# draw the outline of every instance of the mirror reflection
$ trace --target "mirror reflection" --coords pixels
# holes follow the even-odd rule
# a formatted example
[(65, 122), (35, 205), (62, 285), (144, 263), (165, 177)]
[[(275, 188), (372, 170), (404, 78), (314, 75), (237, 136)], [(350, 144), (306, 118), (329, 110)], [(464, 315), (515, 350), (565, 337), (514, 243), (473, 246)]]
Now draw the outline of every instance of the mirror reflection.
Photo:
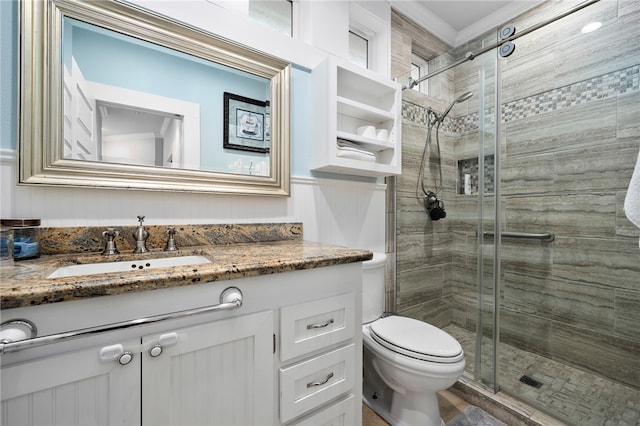
[(264, 176), (270, 176), (270, 80), (209, 61), (75, 19), (63, 17), (62, 44), (64, 137), (63, 158), (67, 159)]
[[(185, 149), (185, 141), (183, 137), (183, 126), (184, 116), (177, 114), (146, 110), (125, 105), (113, 104), (101, 101), (96, 101), (97, 141), (101, 142), (98, 149), (92, 149), (94, 144), (90, 143), (85, 148), (81, 138), (74, 138), (76, 148), (75, 152), (71, 149), (65, 152), (65, 158), (97, 160), (118, 163), (165, 167), (183, 168), (186, 164), (183, 160), (183, 150), (189, 153), (199, 152), (199, 144)], [(97, 150), (97, 155), (88, 155)], [(198, 157), (194, 155), (194, 165)]]

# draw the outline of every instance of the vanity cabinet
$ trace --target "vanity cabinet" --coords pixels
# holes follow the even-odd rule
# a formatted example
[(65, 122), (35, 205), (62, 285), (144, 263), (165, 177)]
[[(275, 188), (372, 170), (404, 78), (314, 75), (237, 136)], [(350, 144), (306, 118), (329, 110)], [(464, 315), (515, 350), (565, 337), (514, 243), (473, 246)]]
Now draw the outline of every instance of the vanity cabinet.
[(313, 134), (311, 162), (311, 170), (375, 177), (401, 174), (401, 86), (397, 83), (368, 70), (338, 58), (331, 56), (312, 71), (313, 101), (313, 111), (312, 124)]
[(237, 309), (191, 315), (150, 324), (89, 335), (1, 355), (1, 425), (31, 424), (70, 425), (115, 424), (124, 425), (274, 425), (361, 424), (361, 384), (362, 354), (359, 321), (361, 317), (361, 263), (357, 263), (111, 296), (40, 305), (3, 311), (3, 321), (19, 318), (34, 322), (41, 336), (183, 311), (217, 304), (222, 290), (234, 286), (243, 293), (243, 305)]
[(147, 335), (132, 339), (118, 339), (118, 333), (114, 333), (107, 339), (111, 344), (103, 346), (91, 344), (88, 349), (66, 352), (9, 366), (2, 368), (2, 410), (5, 414), (6, 425), (29, 424), (58, 425), (90, 425), (94, 424), (115, 425), (239, 425), (258, 424), (260, 419), (272, 417), (272, 403), (263, 399), (266, 390), (272, 388), (271, 367), (273, 325), (273, 314), (269, 311), (175, 330), (168, 323), (166, 332)]

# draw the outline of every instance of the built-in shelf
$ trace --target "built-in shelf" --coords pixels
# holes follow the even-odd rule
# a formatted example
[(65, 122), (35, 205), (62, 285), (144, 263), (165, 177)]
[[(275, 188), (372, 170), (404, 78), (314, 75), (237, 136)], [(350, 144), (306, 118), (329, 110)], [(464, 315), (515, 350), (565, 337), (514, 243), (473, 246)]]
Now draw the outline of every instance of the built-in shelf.
[[(401, 85), (375, 73), (334, 57), (330, 57), (312, 72), (314, 106), (313, 139), (310, 162), (312, 170), (376, 177), (381, 176), (398, 175), (401, 171)], [(357, 159), (340, 156), (341, 152), (337, 145), (338, 139), (353, 143), (354, 147), (375, 155), (369, 159)], [(378, 130), (385, 129), (386, 135), (379, 138), (359, 135), (357, 129), (364, 126), (371, 126)]]
[(337, 113), (346, 116), (364, 120), (374, 123), (380, 123), (391, 120), (394, 120), (395, 117), (391, 111), (382, 110), (382, 109), (374, 107), (343, 97), (337, 96), (336, 102), (337, 102)]

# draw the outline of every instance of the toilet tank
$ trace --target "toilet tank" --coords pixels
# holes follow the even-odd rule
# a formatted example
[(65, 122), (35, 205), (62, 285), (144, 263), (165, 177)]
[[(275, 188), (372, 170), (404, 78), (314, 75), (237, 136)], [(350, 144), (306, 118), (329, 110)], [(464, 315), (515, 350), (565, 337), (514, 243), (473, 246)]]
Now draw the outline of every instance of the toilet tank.
[(385, 306), (385, 294), (386, 288), (385, 284), (386, 278), (386, 262), (387, 256), (383, 253), (374, 253), (371, 260), (362, 262), (363, 273), (362, 292), (363, 307), (362, 311), (363, 315), (363, 324), (371, 322), (381, 317), (383, 314)]

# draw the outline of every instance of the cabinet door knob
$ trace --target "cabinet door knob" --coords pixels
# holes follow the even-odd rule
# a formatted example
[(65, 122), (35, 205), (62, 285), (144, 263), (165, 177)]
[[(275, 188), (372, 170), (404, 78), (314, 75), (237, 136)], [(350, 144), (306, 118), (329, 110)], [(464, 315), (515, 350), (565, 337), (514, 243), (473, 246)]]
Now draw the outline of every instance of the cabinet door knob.
[(158, 345), (153, 346), (149, 351), (151, 357), (157, 357), (161, 354), (163, 350), (161, 345), (158, 344)]
[(127, 351), (123, 353), (122, 353), (119, 358), (118, 361), (121, 365), (126, 365), (130, 363), (132, 361), (133, 357), (133, 353), (128, 351)]

